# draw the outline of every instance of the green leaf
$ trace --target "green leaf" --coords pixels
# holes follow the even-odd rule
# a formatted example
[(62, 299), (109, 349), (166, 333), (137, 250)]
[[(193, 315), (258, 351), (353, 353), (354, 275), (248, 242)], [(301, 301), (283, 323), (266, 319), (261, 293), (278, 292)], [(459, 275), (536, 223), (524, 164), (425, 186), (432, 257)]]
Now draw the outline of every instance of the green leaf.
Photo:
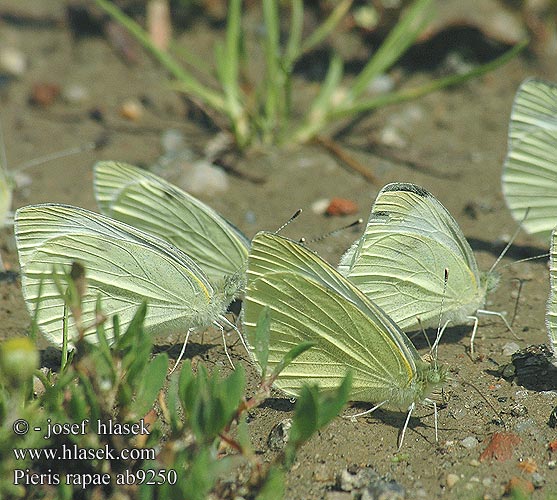
[(294, 411), (294, 415), (288, 443), (296, 447), (307, 440), (318, 429), (318, 409), (319, 405), (318, 396), (318, 387), (314, 385), (310, 386), (304, 385), (301, 390), (300, 395), (296, 403)]
[(327, 425), (333, 418), (339, 414), (346, 403), (348, 401), (352, 384), (352, 372), (349, 371), (334, 394), (330, 395), (327, 394), (320, 397), (318, 412), (318, 428), (321, 428)]
[(299, 356), (304, 352), (317, 344), (317, 342), (313, 341), (307, 341), (299, 344), (292, 348), (275, 367), (271, 376), (271, 381), (275, 380), (280, 374), (293, 360)]
[(265, 377), (267, 368), (269, 350), (270, 328), (270, 310), (269, 306), (265, 306), (258, 317), (255, 335), (255, 340), (254, 347), (256, 359), (261, 367), (263, 379)]
[(256, 497), (256, 500), (274, 500), (283, 498), (285, 493), (284, 474), (278, 467), (272, 467), (269, 471), (265, 482)]
[(164, 384), (168, 367), (168, 356), (164, 353), (158, 355), (149, 363), (144, 371), (139, 384), (135, 400), (131, 407), (131, 411), (138, 417), (143, 417), (152, 407), (156, 399)]

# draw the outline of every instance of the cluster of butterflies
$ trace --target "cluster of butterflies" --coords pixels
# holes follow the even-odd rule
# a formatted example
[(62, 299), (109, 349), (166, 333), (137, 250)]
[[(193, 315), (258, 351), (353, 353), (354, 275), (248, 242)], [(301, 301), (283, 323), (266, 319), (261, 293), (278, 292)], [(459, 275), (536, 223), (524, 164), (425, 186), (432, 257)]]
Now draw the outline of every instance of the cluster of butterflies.
[[(207, 205), (155, 175), (124, 163), (102, 162), (94, 166), (95, 195), (102, 215), (72, 206), (53, 204), (30, 205), (17, 210), (14, 223), (21, 268), (23, 296), (44, 335), (56, 345), (62, 342), (65, 305), (55, 278), (77, 261), (85, 266), (88, 286), (83, 299), (82, 324), (94, 324), (97, 296), (106, 315), (119, 315), (121, 327), (127, 327), (141, 301), (147, 300), (146, 330), (154, 333), (184, 331), (226, 323), (227, 308), (234, 299), (243, 298), (242, 337), (252, 355), (257, 321), (265, 307), (271, 312), (269, 368), (276, 366), (293, 346), (310, 339), (316, 345), (294, 360), (280, 375), (275, 385), (289, 395), (297, 396), (303, 383), (316, 383), (324, 390), (337, 388), (349, 368), (353, 376), (351, 399), (408, 410), (408, 418), (414, 406), (443, 386), (448, 376), (435, 357), (424, 361), (404, 332), (449, 321), (454, 325), (465, 323), (484, 306), (487, 293), (496, 281), (493, 272), (481, 273), (471, 249), (454, 218), (436, 198), (421, 187), (407, 183), (389, 183), (379, 193), (362, 236), (347, 251), (336, 269), (302, 244), (270, 232), (259, 232), (251, 241)], [(520, 220), (526, 207), (531, 209), (523, 227), (537, 232), (547, 214), (535, 186), (547, 191), (546, 169), (551, 156), (553, 182), (557, 189), (557, 89), (552, 85), (530, 79), (518, 91), (511, 119), (509, 152), (504, 173), (505, 192), (511, 212)], [(548, 327), (557, 339), (557, 297), (551, 296)], [(557, 280), (557, 266), (552, 263), (557, 250), (553, 235), (551, 281)], [(553, 222), (557, 221), (557, 197), (553, 197)], [(70, 317), (69, 335), (77, 334)], [(112, 325), (109, 321), (105, 328), (110, 338)], [(536, 146), (541, 143), (547, 148), (541, 152)]]

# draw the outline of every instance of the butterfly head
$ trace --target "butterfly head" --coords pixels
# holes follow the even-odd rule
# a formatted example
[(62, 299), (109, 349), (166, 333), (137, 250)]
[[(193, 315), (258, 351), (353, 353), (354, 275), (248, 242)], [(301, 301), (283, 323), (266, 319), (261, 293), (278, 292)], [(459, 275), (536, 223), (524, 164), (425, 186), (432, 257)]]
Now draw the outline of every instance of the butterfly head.
[(435, 393), (439, 393), (442, 388), (448, 381), (448, 370), (447, 366), (439, 364), (437, 360), (433, 359), (428, 363), (424, 363), (423, 370), (418, 370), (418, 378), (420, 389), (417, 393), (417, 397), (416, 400), (422, 401)]
[(497, 288), (499, 284), (500, 280), (500, 274), (494, 271), (490, 271), (485, 273), (481, 276), (481, 282), (482, 288), (486, 290), (486, 293), (489, 293)]

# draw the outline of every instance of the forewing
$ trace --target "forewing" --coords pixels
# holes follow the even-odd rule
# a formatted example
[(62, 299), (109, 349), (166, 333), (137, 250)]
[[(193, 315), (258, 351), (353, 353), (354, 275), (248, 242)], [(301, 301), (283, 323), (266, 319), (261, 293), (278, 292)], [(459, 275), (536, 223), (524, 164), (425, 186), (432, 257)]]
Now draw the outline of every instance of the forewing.
[(408, 360), (414, 370), (414, 361), (419, 358), (417, 351), (404, 333), (402, 333), (392, 319), (371, 300), (367, 299), (365, 295), (317, 255), (305, 247), (293, 241), (268, 232), (262, 232), (257, 234), (253, 240), (248, 262), (248, 284), (269, 274), (286, 272), (304, 277), (320, 285), (331, 292), (350, 302), (374, 323), (383, 325), (383, 329), (390, 337), (404, 358)]
[(244, 327), (249, 346), (254, 346), (255, 326), (263, 307), (269, 306), (271, 315), (269, 366), (272, 370), (292, 347), (304, 341), (315, 341), (317, 345), (311, 348), (293, 361), (279, 376), (275, 385), (290, 395), (298, 395), (303, 383), (317, 383), (324, 390), (334, 390), (341, 382), (348, 369), (353, 371), (351, 400), (377, 402), (391, 399), (393, 394), (410, 386), (415, 375), (414, 359), (407, 359), (392, 336), (399, 334), (389, 331), (390, 326), (366, 314), (354, 304), (341, 295), (303, 274), (292, 272), (279, 272), (267, 274), (248, 283), (244, 307)]
[(503, 190), (506, 202), (513, 216), (529, 233), (534, 234), (545, 240), (549, 239), (557, 216), (557, 86), (538, 80), (529, 80), (522, 84), (516, 95), (509, 127), (508, 153), (505, 160), (502, 178)]
[[(38, 326), (53, 343), (60, 344), (62, 340), (62, 319), (64, 315), (64, 305), (52, 273), (61, 275), (70, 269), (72, 262), (80, 262), (85, 268), (88, 287), (83, 302), (83, 325), (93, 324), (96, 299), (100, 296), (104, 313), (108, 316), (119, 314), (121, 326), (125, 329), (140, 303), (145, 299), (149, 305), (145, 326), (150, 332), (161, 333), (206, 325), (214, 311), (213, 290), (195, 265), (179, 252), (163, 241), (146, 235), (143, 241), (140, 232), (125, 233), (123, 224), (110, 225), (110, 219), (79, 209), (57, 205), (26, 206), (16, 213), (15, 227), (21, 267), (23, 294), (30, 313), (33, 317), (38, 304)], [(110, 320), (107, 325), (108, 336), (113, 334)], [(72, 322), (69, 333), (72, 338), (76, 332)]]
[(237, 229), (207, 205), (159, 177), (142, 169), (127, 164), (115, 162), (100, 162), (95, 165), (95, 194), (99, 207), (103, 213), (168, 241), (190, 256), (198, 264), (213, 283), (244, 269), (249, 249), (249, 240)]
[[(458, 323), (484, 305), (485, 289), (481, 283), (476, 261), (469, 245), (456, 222), (445, 208), (429, 192), (413, 184), (395, 183), (384, 187), (377, 197), (363, 235), (344, 255), (338, 269), (369, 298), (386, 311), (403, 330), (418, 327), (418, 316), (425, 327), (437, 324), (442, 304), (445, 318)], [(448, 269), (448, 281), (445, 289), (445, 269)]]

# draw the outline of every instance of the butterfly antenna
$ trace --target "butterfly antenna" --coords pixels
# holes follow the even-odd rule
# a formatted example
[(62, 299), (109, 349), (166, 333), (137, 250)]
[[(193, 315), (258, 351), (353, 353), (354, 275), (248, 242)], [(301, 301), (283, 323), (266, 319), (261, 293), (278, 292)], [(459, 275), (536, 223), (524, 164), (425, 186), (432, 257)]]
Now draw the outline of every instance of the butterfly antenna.
[(293, 221), (302, 213), (302, 209), (300, 207), (290, 218), (275, 231), (275, 235), (279, 233), (287, 226)]
[(531, 261), (551, 256), (549, 252), (535, 256), (529, 257), (515, 261), (512, 262), (507, 264), (500, 269), (504, 269), (515, 264), (520, 263)]
[(355, 221), (349, 224), (333, 230), (329, 232), (316, 237), (314, 237), (308, 240), (304, 237), (300, 238), (299, 243), (304, 244), (313, 243), (321, 241), (340, 232), (350, 228), (355, 227), (363, 223), (363, 219), (361, 217)]
[(83, 153), (88, 151), (92, 151), (102, 149), (107, 143), (107, 137), (104, 135), (95, 141), (92, 141), (73, 147), (46, 155), (40, 157), (21, 164), (14, 169), (19, 172), (51, 161), (70, 156)]
[(523, 218), (507, 244), (503, 250), (493, 264), (489, 270), (488, 274), (492, 273), (492, 272), (504, 256), (508, 251), (514, 242), (519, 233), (521, 229), (521, 226), (527, 218), (530, 208), (527, 208)]

